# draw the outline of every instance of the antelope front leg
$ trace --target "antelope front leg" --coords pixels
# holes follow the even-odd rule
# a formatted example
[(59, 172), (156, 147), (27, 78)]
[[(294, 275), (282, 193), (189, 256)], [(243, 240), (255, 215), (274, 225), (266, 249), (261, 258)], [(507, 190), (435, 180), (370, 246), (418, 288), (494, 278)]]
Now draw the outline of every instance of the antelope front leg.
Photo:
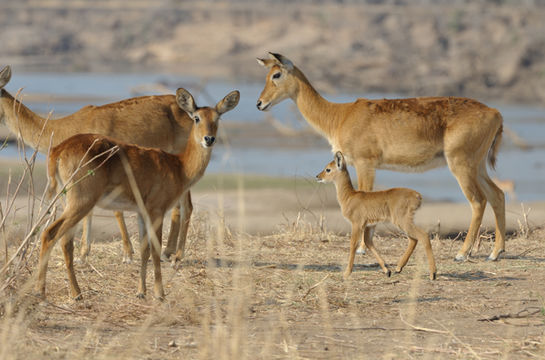
[[(363, 191), (372, 191), (375, 177), (375, 167), (363, 162), (355, 165), (357, 174), (358, 182), (358, 190)], [(366, 226), (363, 232), (363, 236), (357, 251), (358, 254), (365, 254), (366, 243), (365, 240), (367, 238), (372, 239), (374, 234), (375, 226), (371, 225), (372, 226)]]
[(152, 223), (155, 231), (156, 239), (151, 239), (150, 246), (152, 259), (154, 267), (154, 294), (156, 298), (162, 301), (165, 295), (162, 283), (161, 264), (162, 233), (163, 219), (164, 213), (159, 213), (152, 217)]
[(175, 256), (172, 263), (175, 263), (183, 259), (185, 251), (185, 247), (189, 225), (190, 219), (192, 214), (193, 208), (190, 192), (188, 191), (182, 198), (183, 217), (181, 224), (181, 230), (179, 236), (178, 244)]
[(139, 231), (139, 240), (141, 257), (140, 278), (139, 280), (137, 297), (143, 299), (145, 298), (146, 290), (146, 279), (147, 263), (149, 259), (150, 253), (150, 243), (148, 239), (147, 229), (143, 218), (139, 213), (137, 218)]
[[(145, 298), (146, 290), (146, 281), (147, 263), (151, 254), (154, 267), (154, 294), (157, 299), (162, 300), (164, 297), (164, 290), (162, 285), (161, 266), (160, 252), (161, 250), (161, 239), (163, 214), (154, 216), (150, 214), (153, 229), (148, 229), (145, 225), (144, 220), (141, 215), (138, 215), (139, 226), (141, 229), (140, 234), (146, 234), (141, 239), (140, 245), (141, 255), (141, 261), (140, 278), (137, 297), (141, 298)], [(156, 237), (153, 240), (151, 230), (155, 233)]]
[(362, 233), (362, 226), (357, 225), (353, 225), (352, 228), (352, 232), (350, 244), (350, 250), (348, 262), (346, 269), (344, 273), (343, 277), (345, 280), (351, 275), (353, 268), (354, 261), (357, 245)]
[(180, 230), (181, 206), (179, 202), (172, 210), (171, 215), (171, 223), (169, 235), (166, 247), (163, 252), (162, 257), (164, 261), (168, 261), (172, 254), (176, 253), (178, 235)]

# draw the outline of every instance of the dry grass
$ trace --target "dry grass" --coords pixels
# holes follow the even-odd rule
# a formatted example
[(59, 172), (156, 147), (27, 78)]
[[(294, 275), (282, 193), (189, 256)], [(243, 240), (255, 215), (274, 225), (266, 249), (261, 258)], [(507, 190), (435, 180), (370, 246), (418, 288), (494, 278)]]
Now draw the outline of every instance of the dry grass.
[[(451, 261), (461, 243), (456, 240), (435, 237), (432, 241), (438, 267), (438, 279), (434, 282), (427, 280), (427, 263), (420, 245), (402, 274), (386, 278), (370, 255), (358, 256), (351, 279), (343, 282), (342, 274), (348, 255), (348, 236), (331, 233), (319, 221), (308, 222), (302, 215), (285, 222), (275, 234), (264, 236), (244, 234), (245, 205), (242, 199), (238, 204), (239, 222), (231, 229), (222, 222), (222, 199), (214, 212), (196, 211), (192, 220), (185, 259), (177, 269), (164, 262), (162, 273), (167, 299), (160, 303), (149, 295), (144, 301), (136, 298), (139, 259), (129, 265), (121, 263), (120, 241), (96, 243), (88, 263), (77, 265), (76, 270), (84, 300), (77, 302), (70, 301), (64, 261), (59, 245), (54, 250), (49, 264), (46, 303), (32, 295), (32, 278), (37, 263), (38, 231), (27, 237), (39, 218), (40, 197), (28, 190), (27, 195), (14, 194), (10, 196), (28, 196), (28, 224), (16, 223), (7, 202), (2, 202), (4, 228), (0, 229), (0, 267), (27, 241), (25, 247), (0, 276), (0, 358), (135, 358), (139, 359), (210, 358), (219, 359), (324, 358), (455, 358), (542, 358), (545, 326), (545, 250), (543, 229), (521, 227), (521, 234), (511, 236), (507, 241), (508, 254), (498, 262), (485, 262), (485, 256), (493, 246), (493, 238), (483, 235), (480, 251), (469, 261), (462, 264)], [(381, 234), (375, 242), (390, 266), (397, 262), (407, 243), (398, 234)], [(240, 199), (244, 198), (244, 186), (238, 188)], [(22, 184), (33, 178), (26, 176)]]

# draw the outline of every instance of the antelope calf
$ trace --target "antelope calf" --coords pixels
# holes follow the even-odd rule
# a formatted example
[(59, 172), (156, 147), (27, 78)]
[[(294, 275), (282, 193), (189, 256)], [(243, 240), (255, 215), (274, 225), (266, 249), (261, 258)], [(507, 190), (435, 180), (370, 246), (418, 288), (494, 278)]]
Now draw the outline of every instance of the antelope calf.
[[(160, 260), (162, 225), (164, 215), (192, 185), (201, 178), (209, 162), (218, 127), (219, 116), (234, 108), (238, 103), (240, 95), (238, 91), (231, 92), (213, 108), (209, 107), (197, 107), (191, 94), (184, 89), (178, 89), (176, 95), (177, 104), (192, 118), (194, 123), (191, 129), (185, 150), (176, 156), (158, 149), (146, 148), (120, 142), (108, 137), (94, 134), (80, 134), (69, 138), (51, 150), (48, 160), (49, 194), (55, 194), (57, 184), (56, 175), (65, 186), (66, 204), (63, 214), (41, 234), (41, 246), (36, 291), (44, 298), (47, 265), (51, 250), (56, 241), (62, 237), (61, 241), (70, 283), (71, 296), (76, 299), (81, 299), (81, 292), (76, 279), (73, 264), (73, 234), (75, 225), (96, 206), (106, 209), (136, 211), (141, 229), (140, 240), (141, 264), (138, 297), (143, 298), (146, 292), (145, 278), (147, 262), (151, 253), (155, 272), (154, 295), (161, 300), (164, 296), (161, 274)], [(152, 231), (156, 233), (155, 241)]]
[[(423, 241), (428, 259), (431, 280), (436, 279), (436, 267), (431, 245), (428, 234), (414, 224), (414, 213), (421, 206), (422, 197), (418, 192), (405, 188), (394, 188), (383, 191), (368, 192), (355, 190), (351, 182), (344, 157), (341, 152), (336, 152), (334, 160), (329, 163), (322, 172), (316, 176), (319, 182), (332, 182), (336, 185), (337, 196), (343, 215), (352, 225), (352, 230), (349, 261), (344, 274), (345, 279), (349, 277), (352, 271), (357, 245), (366, 226), (380, 222), (388, 221), (402, 229), (408, 236), (410, 241), (407, 249), (397, 265), (396, 272), (401, 272), (413, 252), (418, 241)], [(384, 273), (390, 276), (390, 271), (386, 266), (383, 259), (375, 248), (371, 237), (364, 237), (365, 244), (376, 258)]]

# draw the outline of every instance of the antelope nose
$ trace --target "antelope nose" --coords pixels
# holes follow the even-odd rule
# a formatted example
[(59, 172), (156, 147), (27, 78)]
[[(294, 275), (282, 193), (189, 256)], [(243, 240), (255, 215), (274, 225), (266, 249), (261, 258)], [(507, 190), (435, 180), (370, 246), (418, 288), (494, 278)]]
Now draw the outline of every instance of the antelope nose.
[(260, 100), (258, 100), (256, 105), (259, 110), (261, 110), (262, 101)]
[(207, 145), (210, 146), (214, 143), (215, 139), (215, 137), (213, 136), (205, 136), (204, 139)]

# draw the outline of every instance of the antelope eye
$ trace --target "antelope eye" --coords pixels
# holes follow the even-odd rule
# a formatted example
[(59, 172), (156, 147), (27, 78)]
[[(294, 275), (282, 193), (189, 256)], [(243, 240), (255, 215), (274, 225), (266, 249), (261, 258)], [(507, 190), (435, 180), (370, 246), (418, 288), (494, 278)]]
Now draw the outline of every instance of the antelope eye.
[(195, 116), (194, 119), (195, 123), (199, 123), (200, 122), (200, 118), (197, 116)]
[(326, 171), (327, 173), (331, 172), (331, 169), (327, 168)]
[(276, 72), (278, 73), (273, 74), (272, 78), (275, 79), (276, 79), (280, 78), (281, 74), (281, 72)]

